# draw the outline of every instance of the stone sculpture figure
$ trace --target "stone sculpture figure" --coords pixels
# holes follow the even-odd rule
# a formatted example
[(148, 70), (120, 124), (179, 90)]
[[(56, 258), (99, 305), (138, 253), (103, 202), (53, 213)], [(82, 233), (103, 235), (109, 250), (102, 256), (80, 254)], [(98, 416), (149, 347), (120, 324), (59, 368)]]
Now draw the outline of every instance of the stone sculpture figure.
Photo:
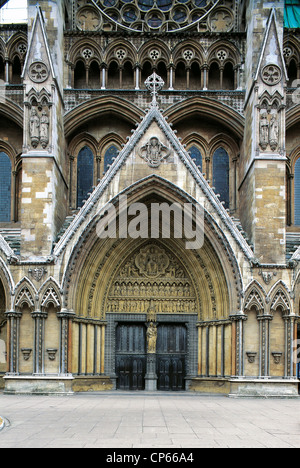
[(261, 113), (260, 126), (260, 145), (263, 150), (266, 150), (269, 142), (269, 123), (266, 112), (265, 111), (262, 115)]
[(157, 328), (155, 324), (152, 322), (151, 322), (148, 327), (147, 332), (147, 336), (148, 352), (149, 354), (153, 354), (156, 353), (157, 332)]
[(278, 120), (277, 115), (274, 114), (271, 119), (269, 131), (269, 141), (272, 151), (275, 151), (278, 146), (279, 140), (279, 124)]
[(30, 122), (30, 134), (31, 144), (35, 149), (38, 145), (40, 140), (40, 119), (38, 115), (37, 110), (33, 107), (31, 111)]
[(47, 114), (46, 110), (43, 110), (42, 115), (40, 122), (40, 140), (43, 148), (46, 148), (47, 144), (48, 146), (49, 138), (49, 118)]

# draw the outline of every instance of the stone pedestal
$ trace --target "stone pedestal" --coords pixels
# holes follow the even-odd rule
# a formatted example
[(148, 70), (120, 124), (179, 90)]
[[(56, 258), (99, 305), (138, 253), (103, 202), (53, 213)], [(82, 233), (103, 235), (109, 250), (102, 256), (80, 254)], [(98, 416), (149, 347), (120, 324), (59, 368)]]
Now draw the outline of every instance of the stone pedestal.
[(157, 391), (157, 384), (156, 363), (156, 355), (157, 354), (153, 353), (147, 355), (147, 371), (145, 377), (145, 390), (148, 391)]

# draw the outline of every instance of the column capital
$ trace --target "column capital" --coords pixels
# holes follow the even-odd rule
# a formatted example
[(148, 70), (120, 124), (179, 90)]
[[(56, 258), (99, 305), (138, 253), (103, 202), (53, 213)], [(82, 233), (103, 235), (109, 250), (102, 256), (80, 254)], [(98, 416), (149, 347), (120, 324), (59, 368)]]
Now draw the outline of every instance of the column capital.
[(274, 316), (273, 318), (273, 315), (269, 314), (259, 314), (261, 315), (257, 315), (257, 320), (273, 320)]
[(40, 310), (36, 310), (31, 313), (31, 316), (34, 318), (42, 318), (46, 319), (48, 317), (48, 313), (45, 311)]
[(12, 311), (6, 311), (4, 315), (8, 318), (21, 318), (22, 316), (22, 312), (18, 311), (10, 310)]
[(70, 318), (74, 318), (76, 315), (74, 311), (72, 310), (65, 309), (61, 309), (58, 313), (57, 311), (57, 316), (60, 318), (65, 318), (69, 319)]
[(242, 313), (239, 313), (235, 314), (231, 314), (229, 317), (231, 321), (244, 321), (248, 320), (248, 319), (247, 315), (246, 315)]

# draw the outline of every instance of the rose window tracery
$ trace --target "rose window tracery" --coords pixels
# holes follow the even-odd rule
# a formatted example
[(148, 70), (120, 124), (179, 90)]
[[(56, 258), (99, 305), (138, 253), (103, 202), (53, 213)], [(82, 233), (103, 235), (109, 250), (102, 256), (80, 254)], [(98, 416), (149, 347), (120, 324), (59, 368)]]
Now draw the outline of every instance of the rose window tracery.
[(169, 0), (93, 0), (93, 3), (102, 14), (104, 19), (110, 19), (127, 29), (132, 29), (138, 31), (170, 31), (192, 27), (210, 14), (219, 2), (216, 0), (177, 0), (173, 1)]

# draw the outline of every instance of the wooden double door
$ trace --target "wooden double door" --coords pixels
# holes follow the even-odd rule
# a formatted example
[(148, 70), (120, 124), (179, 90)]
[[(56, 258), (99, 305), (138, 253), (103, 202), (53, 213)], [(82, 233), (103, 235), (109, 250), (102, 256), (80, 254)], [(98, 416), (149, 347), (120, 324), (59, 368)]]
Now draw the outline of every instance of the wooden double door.
[[(147, 370), (146, 326), (142, 324), (131, 324), (126, 323), (117, 325), (116, 342), (116, 364), (117, 388), (123, 390), (145, 390), (145, 378)], [(169, 324), (160, 324), (158, 328), (156, 352), (155, 356), (156, 360), (157, 384), (157, 389), (164, 391), (176, 391), (185, 390), (186, 363), (187, 353), (187, 335), (185, 325)]]

